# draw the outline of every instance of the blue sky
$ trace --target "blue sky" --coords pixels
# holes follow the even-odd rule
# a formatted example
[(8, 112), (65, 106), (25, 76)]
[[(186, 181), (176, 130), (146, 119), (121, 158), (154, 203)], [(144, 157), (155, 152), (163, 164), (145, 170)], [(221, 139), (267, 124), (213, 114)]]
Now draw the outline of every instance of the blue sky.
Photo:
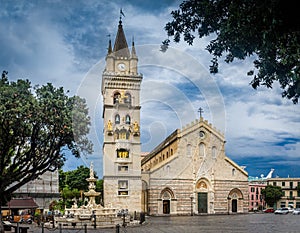
[(100, 91), (101, 79), (108, 42), (108, 34), (114, 40), (117, 30), (120, 7), (125, 15), (123, 22), (128, 44), (134, 39), (140, 64), (139, 70), (144, 76), (141, 95), (142, 108), (141, 113), (142, 151), (149, 151), (172, 132), (199, 117), (198, 110), (201, 106), (204, 110), (203, 116), (225, 134), (226, 140), (225, 154), (240, 165), (245, 165), (250, 176), (266, 175), (271, 168), (275, 169), (274, 174), (283, 177), (300, 177), (300, 112), (299, 105), (294, 105), (288, 100), (281, 98), (281, 91), (276, 83), (272, 89), (263, 89), (253, 90), (249, 84), (250, 80), (245, 74), (252, 66), (253, 57), (243, 61), (237, 61), (229, 65), (221, 62), (220, 73), (211, 76), (208, 71), (211, 57), (205, 49), (210, 38), (197, 39), (192, 47), (183, 42), (171, 45), (171, 49), (165, 54), (159, 53), (159, 46), (166, 37), (164, 26), (171, 19), (170, 12), (178, 7), (180, 1), (138, 0), (132, 1), (98, 0), (34, 0), (0, 0), (0, 27), (1, 39), (0, 68), (9, 72), (10, 79), (27, 78), (34, 84), (45, 84), (50, 81), (57, 87), (62, 86), (72, 94), (78, 94), (88, 100), (92, 125), (90, 137), (94, 144), (94, 153), (77, 160), (69, 156), (64, 168), (65, 170), (75, 169), (79, 164), (89, 165), (92, 160), (95, 169), (100, 177), (102, 176), (102, 99)]

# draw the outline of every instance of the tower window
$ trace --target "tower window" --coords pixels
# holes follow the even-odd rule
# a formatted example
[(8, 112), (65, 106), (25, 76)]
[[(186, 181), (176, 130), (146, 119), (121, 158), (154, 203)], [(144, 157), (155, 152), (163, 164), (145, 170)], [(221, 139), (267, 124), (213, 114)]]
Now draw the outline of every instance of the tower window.
[(126, 116), (125, 120), (126, 124), (130, 124), (131, 123), (131, 119), (129, 115), (126, 115)]
[(118, 113), (115, 117), (115, 124), (120, 124), (120, 115)]
[(119, 103), (120, 99), (121, 96), (119, 92), (116, 92), (114, 95), (113, 102), (114, 104)]
[(126, 165), (121, 165), (119, 166), (118, 167), (118, 172), (122, 172), (120, 173), (124, 172), (128, 172), (128, 166)]
[(128, 195), (128, 180), (119, 180), (118, 183), (118, 195)]
[(129, 158), (129, 151), (125, 149), (118, 149), (117, 152), (117, 158)]
[(125, 96), (125, 103), (127, 103), (131, 104), (131, 95), (128, 93), (126, 93)]

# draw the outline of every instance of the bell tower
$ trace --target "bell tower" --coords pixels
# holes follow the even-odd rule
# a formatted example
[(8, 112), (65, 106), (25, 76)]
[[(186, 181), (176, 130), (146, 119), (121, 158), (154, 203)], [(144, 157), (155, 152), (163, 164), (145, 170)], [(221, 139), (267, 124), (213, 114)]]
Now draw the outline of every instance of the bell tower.
[(120, 209), (127, 209), (131, 212), (136, 211), (141, 212), (141, 196), (142, 192), (141, 171), (141, 161), (140, 156), (141, 152), (140, 133), (140, 92), (142, 77), (138, 72), (137, 66), (138, 60), (135, 49), (134, 42), (132, 42), (131, 50), (129, 50), (122, 24), (122, 19), (120, 18), (118, 29), (113, 48), (111, 40), (109, 40), (108, 52), (106, 58), (106, 66), (102, 76), (103, 115), (104, 130), (103, 131), (103, 167), (104, 207), (112, 207)]

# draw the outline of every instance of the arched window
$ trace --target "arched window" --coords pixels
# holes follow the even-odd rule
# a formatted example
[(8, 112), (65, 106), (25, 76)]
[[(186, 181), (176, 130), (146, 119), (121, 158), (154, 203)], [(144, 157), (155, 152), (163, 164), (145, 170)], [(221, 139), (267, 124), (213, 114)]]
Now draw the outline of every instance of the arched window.
[(232, 170), (232, 176), (234, 176), (236, 171), (234, 167)]
[(200, 143), (199, 146), (199, 155), (200, 157), (204, 157), (205, 155), (205, 144), (204, 143)]
[(171, 173), (170, 172), (170, 165), (167, 165), (166, 168), (167, 174)]
[(131, 95), (128, 93), (126, 93), (125, 96), (125, 101), (123, 102), (131, 104)]
[(129, 115), (126, 115), (126, 116), (125, 120), (126, 124), (130, 124), (131, 123), (131, 119)]
[(217, 155), (217, 149), (214, 145), (212, 148), (212, 158), (215, 159)]
[(186, 150), (186, 154), (189, 158), (190, 157), (192, 156), (192, 145), (190, 144), (188, 144)]
[(120, 124), (120, 115), (118, 114), (116, 115), (115, 116), (115, 124)]
[(171, 155), (173, 155), (173, 149), (171, 149)]
[(121, 96), (119, 92), (117, 92), (114, 94), (113, 101), (114, 104), (119, 103), (120, 99), (120, 95)]

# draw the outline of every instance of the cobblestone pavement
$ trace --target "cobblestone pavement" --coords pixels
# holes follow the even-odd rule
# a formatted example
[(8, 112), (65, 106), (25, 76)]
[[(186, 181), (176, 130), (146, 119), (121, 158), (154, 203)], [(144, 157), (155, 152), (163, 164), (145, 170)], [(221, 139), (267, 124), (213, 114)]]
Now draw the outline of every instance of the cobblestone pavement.
[[(127, 228), (120, 228), (120, 233), (195, 233), (251, 233), (275, 233), (279, 232), (292, 233), (300, 233), (300, 215), (294, 215), (290, 214), (286, 215), (264, 214), (246, 214), (244, 215), (218, 215), (196, 216), (157, 217), (147, 217), (146, 221), (143, 225), (126, 227)], [(108, 229), (87, 229), (87, 233), (115, 233), (117, 229), (113, 228)], [(69, 229), (62, 229), (62, 233), (85, 233), (83, 229), (77, 229), (73, 230)], [(42, 233), (42, 229), (32, 226), (28, 233)], [(44, 233), (60, 233), (60, 230), (48, 229), (44, 229)]]

